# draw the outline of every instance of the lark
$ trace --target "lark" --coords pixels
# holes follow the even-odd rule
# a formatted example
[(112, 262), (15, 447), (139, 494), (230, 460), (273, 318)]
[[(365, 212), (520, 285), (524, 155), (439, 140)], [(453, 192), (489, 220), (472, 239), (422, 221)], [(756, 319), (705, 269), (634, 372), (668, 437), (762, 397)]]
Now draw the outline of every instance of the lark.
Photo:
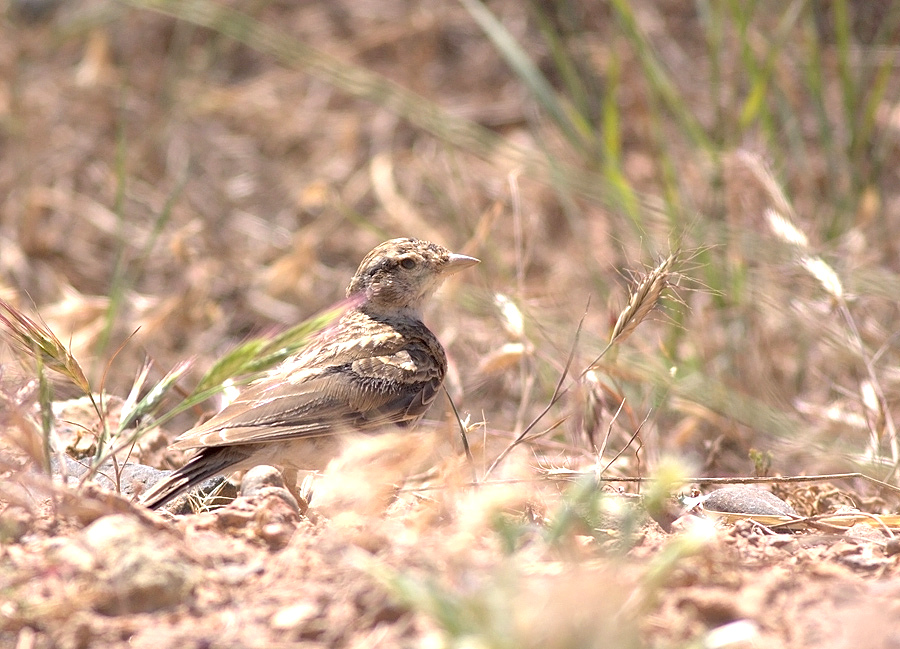
[(312, 343), (250, 385), (236, 399), (208, 421), (180, 435), (171, 447), (182, 450), (197, 449), (196, 454), (182, 467), (152, 488), (142, 500), (150, 508), (161, 507), (179, 494), (216, 475), (266, 464), (297, 470), (322, 469), (337, 451), (336, 436), (346, 432), (370, 432), (392, 426), (409, 426), (418, 422), (433, 402), (443, 382), (447, 367), (446, 353), (434, 334), (422, 322), (423, 307), (446, 277), (480, 262), (474, 257), (452, 253), (438, 244), (410, 238), (388, 240), (371, 251), (361, 262), (346, 291), (353, 305), (334, 326), (322, 332)]

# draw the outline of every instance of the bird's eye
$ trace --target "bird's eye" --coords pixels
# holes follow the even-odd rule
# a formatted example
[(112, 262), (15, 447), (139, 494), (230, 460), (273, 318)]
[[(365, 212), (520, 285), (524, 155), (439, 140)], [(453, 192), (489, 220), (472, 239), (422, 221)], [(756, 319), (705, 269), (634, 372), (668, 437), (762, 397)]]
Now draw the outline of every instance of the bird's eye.
[(415, 268), (416, 264), (415, 260), (409, 257), (407, 257), (400, 260), (400, 264), (404, 269), (409, 270)]

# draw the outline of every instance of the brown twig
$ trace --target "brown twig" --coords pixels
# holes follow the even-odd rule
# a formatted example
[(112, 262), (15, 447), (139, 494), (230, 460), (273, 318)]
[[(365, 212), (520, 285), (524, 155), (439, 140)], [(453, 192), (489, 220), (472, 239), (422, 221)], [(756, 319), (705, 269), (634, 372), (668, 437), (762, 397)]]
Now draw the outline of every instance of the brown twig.
[[(650, 412), (649, 411), (645, 417), (624, 446), (606, 465), (603, 470), (603, 472), (607, 471), (612, 464), (629, 448), (634, 440), (639, 437), (640, 433), (650, 416)], [(638, 450), (643, 447), (643, 442), (641, 440)]]
[[(749, 477), (692, 477), (677, 479), (665, 479), (672, 484), (696, 484), (707, 485), (730, 484), (782, 484), (805, 483), (850, 479), (860, 479), (892, 492), (900, 495), (900, 488), (859, 472), (852, 473), (824, 474), (805, 476)], [(658, 478), (629, 476), (611, 477), (603, 477), (594, 472), (586, 472), (555, 469), (550, 473), (535, 478), (503, 479), (473, 482), (465, 486), (494, 486), (548, 482), (570, 481), (585, 477), (591, 477), (599, 483), (652, 483), (658, 481)], [(424, 487), (404, 488), (399, 491), (417, 491), (436, 490), (448, 488), (442, 485), (433, 485)]]

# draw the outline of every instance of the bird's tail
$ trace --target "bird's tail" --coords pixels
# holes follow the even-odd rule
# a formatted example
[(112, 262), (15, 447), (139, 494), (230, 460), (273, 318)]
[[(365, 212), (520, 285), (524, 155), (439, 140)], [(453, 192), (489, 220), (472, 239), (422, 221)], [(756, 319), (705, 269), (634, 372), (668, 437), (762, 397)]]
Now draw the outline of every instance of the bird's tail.
[(222, 447), (207, 447), (202, 449), (183, 466), (153, 486), (141, 499), (141, 503), (151, 509), (160, 508), (182, 493), (202, 483), (210, 478), (223, 473), (249, 456), (249, 452), (245, 455), (240, 452), (239, 447), (226, 446)]

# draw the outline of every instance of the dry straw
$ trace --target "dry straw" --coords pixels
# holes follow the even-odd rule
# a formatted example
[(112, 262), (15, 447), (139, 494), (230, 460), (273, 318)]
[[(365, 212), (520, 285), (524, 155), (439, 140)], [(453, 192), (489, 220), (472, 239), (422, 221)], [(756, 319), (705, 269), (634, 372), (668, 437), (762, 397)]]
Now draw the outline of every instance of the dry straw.
[[(678, 252), (673, 252), (642, 278), (632, 291), (626, 306), (620, 313), (610, 335), (608, 344), (592, 363), (579, 375), (578, 381), (582, 380), (588, 373), (597, 368), (598, 363), (614, 345), (625, 341), (658, 305), (665, 289), (671, 285), (670, 279), (673, 274), (673, 268), (678, 258)], [(583, 317), (577, 328), (575, 338), (564, 368), (550, 401), (546, 406), (498, 456), (486, 471), (482, 479), (485, 480), (508, 455), (515, 448), (522, 443), (536, 439), (555, 429), (561, 422), (554, 424), (539, 432), (532, 432), (538, 424), (569, 389), (563, 387), (572, 363), (583, 323)]]
[(792, 247), (797, 254), (796, 263), (817, 282), (831, 298), (834, 307), (844, 322), (849, 345), (857, 354), (865, 369), (867, 377), (860, 385), (860, 404), (867, 416), (866, 420), (875, 424), (870, 426), (870, 455), (874, 458), (879, 458), (882, 439), (886, 437), (891, 451), (892, 468), (889, 477), (900, 475), (900, 444), (895, 423), (888, 410), (886, 394), (878, 377), (872, 355), (867, 349), (850, 307), (846, 291), (838, 273), (820, 256), (812, 253), (808, 237), (795, 225), (796, 213), (771, 173), (758, 156), (742, 151), (739, 158), (761, 183), (767, 192), (770, 202), (777, 207), (765, 209), (764, 215), (772, 234), (779, 240)]
[(809, 247), (809, 241), (805, 234), (796, 227), (790, 219), (774, 209), (768, 208), (765, 212), (765, 217), (773, 234), (782, 241), (796, 248), (800, 252), (799, 263), (811, 276), (817, 280), (824, 290), (837, 300), (843, 300), (844, 296), (843, 284), (835, 270), (819, 256), (807, 254)]

